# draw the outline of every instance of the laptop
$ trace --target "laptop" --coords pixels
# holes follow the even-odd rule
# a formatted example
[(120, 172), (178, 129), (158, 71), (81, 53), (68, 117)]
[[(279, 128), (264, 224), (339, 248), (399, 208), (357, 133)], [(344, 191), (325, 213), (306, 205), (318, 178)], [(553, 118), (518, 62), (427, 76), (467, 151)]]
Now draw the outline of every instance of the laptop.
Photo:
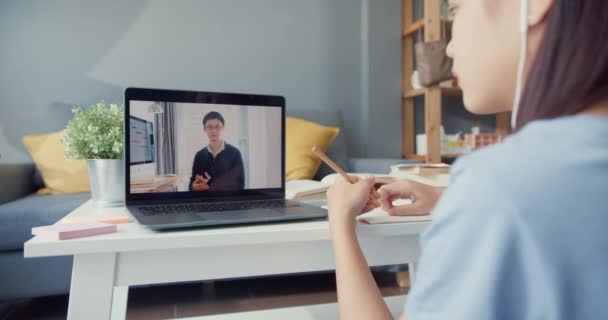
[(140, 225), (155, 230), (290, 221), (327, 218), (326, 209), (285, 199), (285, 99), (279, 96), (133, 88), (125, 90), (125, 200), (128, 211)]

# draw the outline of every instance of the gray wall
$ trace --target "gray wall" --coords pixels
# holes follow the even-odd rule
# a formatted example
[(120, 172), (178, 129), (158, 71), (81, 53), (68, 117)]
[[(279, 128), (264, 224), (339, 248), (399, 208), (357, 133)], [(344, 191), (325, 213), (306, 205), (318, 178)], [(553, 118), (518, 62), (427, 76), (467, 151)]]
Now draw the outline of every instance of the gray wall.
[(1, 139), (8, 144), (0, 142), (4, 161), (27, 159), (20, 139), (25, 134), (44, 133), (63, 128), (70, 117), (71, 105), (87, 105), (102, 99), (121, 102), (124, 87), (133, 86), (276, 94), (285, 95), (290, 109), (340, 109), (345, 117), (345, 132), (354, 154), (361, 154), (362, 142), (357, 138), (361, 129), (362, 7), (360, 0), (218, 0), (140, 1), (24, 0), (26, 1), (0, 1), (0, 113)]
[[(71, 105), (90, 105), (104, 98), (107, 102), (121, 102), (124, 88), (130, 86), (275, 94), (286, 96), (288, 109), (341, 109), (345, 122), (344, 132), (353, 156), (399, 157), (401, 153), (401, 0), (183, 0), (171, 1), (149, 0), (112, 1), (74, 0), (21, 0), (0, 2), (0, 162), (30, 161), (20, 141), (23, 135), (61, 130), (71, 116)], [(446, 130), (450, 132), (467, 129), (472, 117), (454, 100), (444, 110)], [(423, 112), (417, 112), (417, 131), (423, 130)], [(417, 3), (415, 12), (421, 16), (421, 6)], [(418, 98), (418, 111), (423, 102)]]
[(362, 129), (360, 139), (362, 143), (363, 153), (370, 157), (401, 157), (401, 93), (402, 89), (401, 62), (401, 0), (364, 0), (364, 6), (363, 34), (364, 38), (363, 89), (362, 104)]

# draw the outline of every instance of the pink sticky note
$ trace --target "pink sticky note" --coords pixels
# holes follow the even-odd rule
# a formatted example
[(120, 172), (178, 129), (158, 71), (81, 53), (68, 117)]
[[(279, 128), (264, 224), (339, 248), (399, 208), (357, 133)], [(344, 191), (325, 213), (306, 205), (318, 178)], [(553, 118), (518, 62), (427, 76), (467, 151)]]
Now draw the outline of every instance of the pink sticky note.
[(60, 224), (32, 228), (32, 234), (51, 239), (60, 240), (91, 236), (115, 232), (117, 229), (117, 225), (99, 222), (78, 222), (80, 223)]
[(89, 222), (99, 222), (113, 224), (120, 224), (129, 223), (132, 221), (128, 217), (117, 215), (84, 215), (82, 216), (77, 216), (71, 217), (69, 216), (62, 219), (59, 223), (68, 223)]

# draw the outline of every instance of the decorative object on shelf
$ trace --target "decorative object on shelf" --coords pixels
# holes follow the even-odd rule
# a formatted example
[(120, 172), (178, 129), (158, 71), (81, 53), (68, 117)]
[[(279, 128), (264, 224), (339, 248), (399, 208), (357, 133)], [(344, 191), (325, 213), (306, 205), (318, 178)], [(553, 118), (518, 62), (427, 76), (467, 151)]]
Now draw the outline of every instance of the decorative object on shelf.
[[(426, 88), (421, 85), (419, 78), (418, 70), (414, 70), (412, 74), (411, 83), (412, 89), (416, 90)], [(449, 80), (446, 80), (439, 83), (439, 86), (442, 88), (452, 89), (456, 89), (457, 87), (453, 78)]]
[(454, 134), (447, 134), (443, 137), (441, 146), (442, 154), (459, 155), (468, 153), (470, 150), (465, 143), (463, 134), (461, 132)]
[(98, 207), (120, 206), (124, 204), (124, 189), (123, 133), (124, 131), (123, 108), (116, 104), (108, 105), (102, 101), (85, 109), (78, 107), (73, 107), (74, 118), (68, 122), (61, 141), (66, 146), (65, 153), (68, 159), (86, 159), (93, 202)]
[[(459, 132), (454, 134), (446, 134), (442, 125), (440, 129), (441, 151), (441, 155), (460, 155), (465, 154), (471, 151), (469, 147), (465, 142), (463, 133)], [(427, 141), (426, 134), (416, 134), (416, 154), (422, 156), (427, 155), (427, 148), (426, 143)]]
[(452, 79), (452, 60), (447, 56), (446, 51), (448, 45), (449, 39), (446, 27), (446, 23), (442, 22), (441, 25), (441, 36), (440, 40), (428, 42), (423, 41), (421, 36), (419, 41), (415, 45), (415, 52), (419, 83), (423, 86), (431, 86), (439, 83), (443, 81)]
[(416, 154), (422, 156), (426, 156), (427, 154), (427, 135), (425, 134), (417, 134), (416, 137)]
[(485, 133), (483, 134), (480, 133), (476, 134), (465, 134), (464, 138), (466, 146), (472, 151), (494, 144), (501, 142), (503, 137), (501, 135), (493, 133)]
[(480, 134), (481, 132), (481, 124), (478, 122), (475, 122), (471, 128), (471, 133), (474, 134)]

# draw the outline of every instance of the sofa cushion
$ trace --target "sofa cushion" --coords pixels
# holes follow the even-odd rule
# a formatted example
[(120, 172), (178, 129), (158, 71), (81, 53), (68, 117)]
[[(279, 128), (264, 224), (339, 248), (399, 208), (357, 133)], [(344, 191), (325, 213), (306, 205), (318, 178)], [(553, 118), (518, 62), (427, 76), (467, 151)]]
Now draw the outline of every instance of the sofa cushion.
[(53, 224), (85, 202), (90, 198), (90, 193), (83, 193), (79, 194), (46, 196), (34, 194), (17, 200), (0, 205), (0, 251), (17, 250), (23, 249), (24, 242), (32, 238), (31, 233), (31, 228), (33, 227)]
[(45, 187), (44, 182), (42, 178), (42, 174), (39, 168), (37, 167), (35, 167), (34, 175), (33, 180), (33, 186), (34, 190), (38, 190), (41, 189)]
[(286, 180), (312, 179), (319, 168), (321, 160), (310, 151), (315, 146), (323, 152), (326, 152), (328, 147), (333, 141), (339, 132), (339, 128), (323, 126), (300, 118), (288, 117), (286, 120), (286, 161), (285, 176)]
[(49, 194), (70, 194), (75, 193), (90, 192), (89, 181), (86, 161), (66, 159), (64, 153), (65, 147), (61, 141), (63, 135), (62, 131), (53, 133), (40, 135), (28, 135), (23, 138), (24, 145), (30, 154), (37, 167), (40, 171), (46, 187), (42, 193)]
[[(341, 131), (330, 145), (326, 153), (333, 161), (346, 171), (350, 171), (348, 160), (348, 150), (346, 138), (344, 134), (342, 117), (340, 111), (336, 110), (319, 110), (287, 110), (287, 114), (290, 116), (299, 118), (314, 122), (326, 126), (337, 127), (341, 129)], [(322, 162), (314, 178), (315, 180), (319, 180), (329, 174), (334, 172), (331, 168)]]

